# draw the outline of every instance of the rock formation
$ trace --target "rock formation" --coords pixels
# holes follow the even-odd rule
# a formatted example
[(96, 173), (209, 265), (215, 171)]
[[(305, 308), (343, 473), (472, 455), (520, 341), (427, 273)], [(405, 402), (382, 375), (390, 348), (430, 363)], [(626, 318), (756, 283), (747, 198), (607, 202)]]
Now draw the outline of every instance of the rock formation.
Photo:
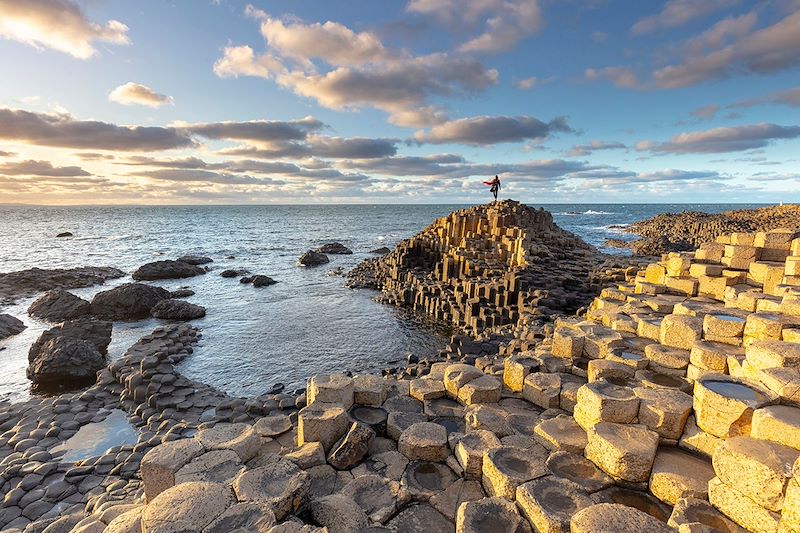
[(311, 250), (309, 250), (302, 255), (298, 260), (299, 265), (308, 267), (317, 266), (328, 263), (329, 259), (326, 254), (321, 253)]
[(177, 320), (186, 321), (201, 318), (206, 315), (206, 308), (183, 300), (170, 298), (160, 301), (153, 306), (151, 310), (151, 315), (156, 318), (170, 320)]
[(127, 283), (106, 291), (102, 291), (96, 294), (91, 303), (91, 312), (95, 317), (111, 320), (124, 320), (139, 319), (149, 317), (151, 309), (160, 301), (171, 298), (171, 292), (162, 288), (140, 283)]
[(213, 259), (209, 257), (196, 255), (185, 255), (178, 258), (177, 257), (177, 261), (193, 265), (200, 265), (209, 263), (213, 262)]
[(21, 271), (6, 273), (0, 273), (0, 303), (11, 303), (18, 298), (30, 296), (40, 292), (61, 288), (65, 289), (85, 287), (103, 283), (107, 280), (123, 277), (125, 273), (118, 269), (109, 267), (80, 267), (69, 269), (46, 269), (34, 268)]
[(166, 260), (148, 263), (141, 266), (132, 273), (132, 278), (139, 281), (146, 280), (175, 279), (191, 277), (203, 274), (207, 271), (195, 264), (179, 261)]
[(384, 258), (367, 260), (349, 274), (349, 286), (381, 289), (386, 302), (410, 307), (414, 310), (474, 333), (493, 327), (523, 323), (535, 317), (574, 312), (591, 300), (598, 287), (589, 273), (606, 258), (573, 234), (558, 227), (549, 212), (530, 208), (517, 202), (505, 201), (458, 211), (438, 220), (417, 235), (403, 242)]
[(26, 327), (22, 321), (11, 315), (5, 314), (0, 314), (0, 340), (4, 339), (22, 332)]
[(315, 251), (321, 254), (348, 255), (353, 253), (351, 249), (347, 248), (346, 246), (341, 243), (337, 242), (329, 243), (322, 246)]
[(91, 303), (62, 289), (56, 289), (49, 291), (32, 303), (28, 310), (28, 315), (56, 322), (73, 319), (90, 314), (91, 310)]
[(749, 232), (766, 231), (779, 228), (800, 229), (800, 205), (782, 205), (755, 209), (736, 210), (715, 214), (691, 211), (674, 214), (666, 213), (630, 225), (624, 230), (643, 238), (628, 244), (635, 254), (654, 256), (673, 251), (690, 251), (705, 243), (713, 242), (720, 235), (738, 232)]

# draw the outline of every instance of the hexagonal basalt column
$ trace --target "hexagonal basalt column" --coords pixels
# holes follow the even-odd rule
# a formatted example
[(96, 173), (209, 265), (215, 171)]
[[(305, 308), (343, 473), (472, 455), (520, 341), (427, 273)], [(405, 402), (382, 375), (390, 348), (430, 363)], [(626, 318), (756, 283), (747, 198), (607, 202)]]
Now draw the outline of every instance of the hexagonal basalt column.
[(310, 489), (310, 479), (308, 474), (292, 462), (283, 459), (265, 466), (245, 471), (233, 482), (233, 488), (237, 498), (241, 502), (266, 502), (270, 504), (278, 520), (282, 520), (287, 515), (298, 510), (305, 500)]
[(769, 392), (721, 374), (711, 374), (695, 382), (693, 405), (698, 426), (704, 431), (716, 437), (725, 438), (740, 435), (749, 435), (753, 411), (758, 408), (771, 403), (775, 400), (776, 396)]
[(471, 479), (480, 479), (482, 472), (483, 456), (487, 450), (490, 450), (501, 446), (500, 440), (492, 433), (486, 430), (477, 430), (471, 432), (460, 438), (455, 447), (455, 456), (464, 470), (464, 477)]
[(483, 460), (482, 468), (483, 472), (482, 482), (486, 491), (493, 496), (501, 496), (510, 500), (514, 500), (517, 487), (526, 482), (547, 474), (547, 469), (545, 465), (546, 456), (533, 449), (523, 449), (514, 447), (504, 446), (486, 451)]
[(613, 478), (636, 483), (644, 482), (648, 480), (655, 456), (659, 440), (658, 434), (640, 425), (627, 425), (603, 422), (595, 426), (588, 431), (588, 442), (585, 452), (585, 456)]
[(447, 430), (442, 426), (438, 424), (430, 422), (418, 422), (405, 429), (398, 440), (398, 450), (410, 460), (437, 461), (444, 461), (449, 454), (449, 450), (447, 438)]
[(330, 375), (315, 375), (310, 378), (307, 387), (307, 399), (308, 405), (318, 402), (337, 404), (343, 408), (348, 409), (353, 405), (354, 397), (354, 384), (353, 379), (343, 374), (332, 374)]
[(465, 364), (456, 364), (448, 366), (445, 370), (443, 381), (448, 395), (453, 398), (457, 398), (459, 389), (471, 381), (484, 376), (484, 374), (474, 366)]
[(540, 362), (537, 358), (520, 354), (516, 354), (505, 359), (504, 364), (503, 382), (508, 389), (515, 392), (522, 392), (526, 376), (539, 368)]
[(522, 512), (538, 532), (558, 533), (569, 531), (569, 520), (576, 512), (593, 504), (592, 500), (575, 484), (565, 479), (552, 476), (546, 476), (524, 483), (516, 488), (516, 501)]
[(318, 402), (302, 409), (298, 414), (298, 428), (297, 435), (299, 447), (308, 442), (320, 442), (327, 453), (331, 448), (344, 434), (350, 426), (350, 421), (344, 409), (337, 405), (325, 404)]
[(577, 401), (574, 411), (574, 417), (577, 423), (586, 430), (601, 422), (611, 422), (627, 424), (635, 422), (639, 409), (639, 399), (630, 388), (618, 386), (604, 380), (586, 384), (578, 390)]

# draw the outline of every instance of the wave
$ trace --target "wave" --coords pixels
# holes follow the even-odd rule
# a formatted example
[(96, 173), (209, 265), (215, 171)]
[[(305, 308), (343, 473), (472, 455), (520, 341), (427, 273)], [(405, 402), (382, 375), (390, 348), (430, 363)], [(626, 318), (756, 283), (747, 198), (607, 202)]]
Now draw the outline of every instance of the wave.
[(616, 212), (596, 211), (591, 209), (583, 212), (570, 211), (555, 213), (556, 215), (567, 216), (590, 215), (610, 215), (617, 214)]

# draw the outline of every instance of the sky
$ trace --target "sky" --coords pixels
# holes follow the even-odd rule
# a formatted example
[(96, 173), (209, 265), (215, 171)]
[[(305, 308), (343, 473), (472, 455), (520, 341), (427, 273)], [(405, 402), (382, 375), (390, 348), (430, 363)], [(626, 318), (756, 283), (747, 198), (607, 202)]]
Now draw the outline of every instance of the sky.
[(484, 182), (499, 173), (503, 196), (535, 203), (771, 203), (800, 201), (800, 0), (342, 0), (250, 0), (0, 0), (0, 204), (480, 203), (490, 198)]

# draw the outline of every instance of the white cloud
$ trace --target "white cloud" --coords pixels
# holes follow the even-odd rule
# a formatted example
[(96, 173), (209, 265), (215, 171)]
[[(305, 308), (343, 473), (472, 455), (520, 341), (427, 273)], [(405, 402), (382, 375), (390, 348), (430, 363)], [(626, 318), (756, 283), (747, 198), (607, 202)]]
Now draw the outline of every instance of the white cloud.
[(87, 59), (96, 53), (94, 42), (105, 42), (121, 45), (130, 43), (127, 35), (128, 27), (119, 21), (111, 20), (103, 25), (89, 21), (78, 5), (70, 0), (0, 0), (0, 36), (39, 48), (48, 48), (60, 51), (81, 59)]
[(678, 154), (695, 153), (719, 153), (741, 151), (765, 147), (775, 140), (786, 139), (794, 139), (800, 137), (800, 126), (782, 126), (774, 124), (761, 123), (751, 125), (717, 128), (697, 132), (681, 133), (662, 143), (650, 141), (642, 141), (635, 146), (637, 150), (647, 150), (655, 152)]
[(509, 142), (517, 142), (532, 139), (543, 139), (556, 132), (573, 132), (563, 117), (558, 118), (546, 123), (533, 117), (525, 116), (510, 117), (504, 116), (480, 116), (449, 121), (433, 128), (429, 131), (420, 131), (415, 134), (415, 140), (420, 143), (429, 143), (433, 144), (454, 143), (481, 146)]
[(213, 70), (216, 75), (221, 78), (245, 76), (268, 78), (273, 75), (285, 70), (282, 63), (271, 54), (263, 54), (256, 56), (252, 48), (246, 45), (244, 46), (233, 46), (225, 47), (223, 51), (223, 57), (219, 59), (214, 63)]
[(740, 0), (668, 0), (658, 14), (646, 17), (637, 21), (631, 29), (631, 35), (644, 35), (660, 29), (666, 29), (679, 27), (723, 9), (738, 4)]
[(597, 69), (593, 68), (585, 69), (584, 76), (588, 81), (604, 80), (609, 81), (619, 88), (636, 88), (639, 84), (637, 77), (632, 71), (625, 67), (606, 67)]
[(144, 85), (132, 82), (128, 82), (115, 88), (108, 96), (110, 101), (126, 105), (142, 105), (156, 108), (166, 104), (173, 105), (174, 101), (172, 97), (167, 95), (155, 92), (153, 89)]

